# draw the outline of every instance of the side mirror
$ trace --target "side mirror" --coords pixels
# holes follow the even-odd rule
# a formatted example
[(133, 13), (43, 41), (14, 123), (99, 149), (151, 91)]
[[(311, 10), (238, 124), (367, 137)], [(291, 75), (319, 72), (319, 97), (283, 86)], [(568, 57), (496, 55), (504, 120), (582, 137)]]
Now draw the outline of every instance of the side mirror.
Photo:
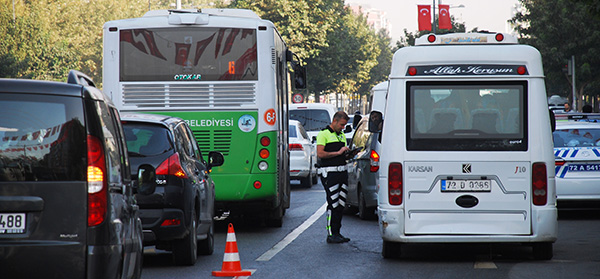
[(352, 131), (352, 126), (350, 125), (346, 125), (345, 129), (344, 129), (343, 133), (348, 133)]
[(211, 151), (209, 152), (208, 165), (208, 169), (210, 169), (213, 167), (215, 167), (223, 165), (224, 161), (224, 157), (222, 153), (217, 151)]
[(380, 132), (381, 132), (383, 125), (383, 117), (381, 112), (377, 111), (372, 111), (369, 116), (369, 131), (373, 133)]
[(150, 165), (145, 164), (140, 166), (137, 173), (137, 192), (144, 195), (149, 195), (154, 193), (157, 185), (156, 180), (155, 168)]
[(313, 136), (311, 140), (311, 143), (314, 143), (312, 144), (316, 143), (316, 136)]
[(306, 87), (306, 68), (300, 65), (295, 63), (293, 67), (294, 71), (294, 74), (295, 88), (300, 89), (305, 89)]
[(362, 119), (362, 115), (356, 114), (354, 117), (352, 126), (355, 130), (358, 125), (361, 119)]
[(549, 110), (549, 114), (551, 126), (551, 130), (553, 133), (556, 129), (556, 120), (555, 115), (553, 111), (554, 110)]

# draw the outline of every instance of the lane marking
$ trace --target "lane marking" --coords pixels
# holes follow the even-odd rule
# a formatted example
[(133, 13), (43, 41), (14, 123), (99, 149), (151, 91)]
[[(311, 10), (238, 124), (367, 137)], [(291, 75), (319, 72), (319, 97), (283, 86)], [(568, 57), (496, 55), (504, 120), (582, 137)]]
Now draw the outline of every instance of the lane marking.
[(324, 214), (327, 206), (326, 201), (317, 211), (299, 226), (291, 232), (283, 239), (266, 252), (256, 259), (256, 261), (268, 261), (281, 251), (294, 240), (303, 232), (307, 229), (319, 218)]

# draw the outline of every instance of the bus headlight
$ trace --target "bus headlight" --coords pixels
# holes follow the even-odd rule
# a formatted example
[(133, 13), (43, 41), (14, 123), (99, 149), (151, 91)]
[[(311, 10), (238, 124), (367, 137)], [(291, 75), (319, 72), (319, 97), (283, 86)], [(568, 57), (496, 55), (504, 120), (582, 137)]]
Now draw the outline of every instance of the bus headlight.
[(262, 171), (263, 171), (267, 170), (268, 166), (268, 163), (264, 161), (260, 161), (258, 165), (259, 169)]

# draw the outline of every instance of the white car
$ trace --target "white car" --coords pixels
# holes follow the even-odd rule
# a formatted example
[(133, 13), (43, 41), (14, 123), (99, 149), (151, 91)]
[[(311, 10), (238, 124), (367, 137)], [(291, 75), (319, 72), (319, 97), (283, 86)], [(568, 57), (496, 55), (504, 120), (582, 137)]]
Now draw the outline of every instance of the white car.
[(302, 103), (300, 104), (291, 104), (289, 110), (289, 116), (290, 120), (298, 120), (306, 130), (311, 140), (316, 137), (319, 131), (331, 124), (333, 116), (337, 110), (334, 105), (323, 103)]
[(555, 169), (557, 200), (561, 203), (573, 202), (572, 206), (585, 201), (600, 201), (600, 123), (596, 123), (585, 121), (568, 121), (564, 122), (558, 121), (556, 126), (556, 130), (553, 134), (554, 142), (555, 161), (556, 165)]
[(300, 180), (301, 185), (308, 188), (312, 187), (312, 185), (317, 183), (317, 173), (315, 165), (316, 161), (316, 151), (315, 146), (309, 136), (300, 122), (296, 120), (289, 120), (289, 140), (290, 162), (290, 180)]

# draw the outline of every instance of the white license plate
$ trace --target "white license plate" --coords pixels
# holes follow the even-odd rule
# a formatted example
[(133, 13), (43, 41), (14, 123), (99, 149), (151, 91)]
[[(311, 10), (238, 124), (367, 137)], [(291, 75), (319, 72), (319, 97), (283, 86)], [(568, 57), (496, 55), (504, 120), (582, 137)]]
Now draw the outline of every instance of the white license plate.
[(487, 192), (491, 191), (491, 180), (441, 180), (441, 191), (444, 192)]
[(0, 213), (0, 234), (17, 234), (24, 233), (25, 231), (26, 217), (26, 213)]

